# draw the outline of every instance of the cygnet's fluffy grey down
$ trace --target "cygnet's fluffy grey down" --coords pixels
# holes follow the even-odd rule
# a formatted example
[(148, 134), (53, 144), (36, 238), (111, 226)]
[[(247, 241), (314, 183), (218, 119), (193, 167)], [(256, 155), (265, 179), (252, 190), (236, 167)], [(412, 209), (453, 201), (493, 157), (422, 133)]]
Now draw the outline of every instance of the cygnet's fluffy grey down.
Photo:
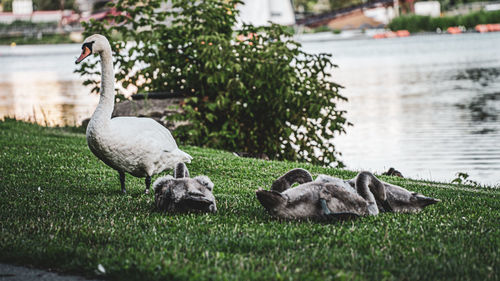
[(198, 176), (194, 178), (190, 178), (188, 169), (184, 163), (178, 163), (175, 168), (173, 177), (169, 175), (159, 178), (154, 182), (153, 187), (155, 194), (155, 204), (158, 210), (170, 212), (189, 212), (193, 211), (200, 212), (209, 212), (214, 213), (217, 211), (215, 198), (212, 193), (214, 185), (210, 179), (206, 176)]
[[(260, 189), (256, 191), (257, 199), (271, 215), (285, 219), (346, 219), (370, 215), (376, 215), (380, 212), (417, 212), (429, 205), (439, 202), (440, 200), (409, 191), (401, 187), (380, 181), (371, 172), (361, 172), (354, 178), (347, 181), (326, 175), (320, 175), (314, 180), (308, 171), (299, 168), (291, 170), (273, 182), (271, 190)], [(301, 183), (297, 187), (289, 188), (295, 183)]]

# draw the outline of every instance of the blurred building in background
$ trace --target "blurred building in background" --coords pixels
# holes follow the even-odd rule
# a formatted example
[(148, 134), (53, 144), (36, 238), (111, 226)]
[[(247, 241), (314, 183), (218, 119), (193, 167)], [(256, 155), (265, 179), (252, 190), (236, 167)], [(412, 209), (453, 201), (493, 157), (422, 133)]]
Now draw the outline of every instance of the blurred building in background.
[(83, 16), (88, 16), (91, 14), (94, 4), (97, 1), (93, 0), (76, 0), (76, 4), (82, 15)]
[(397, 14), (398, 9), (397, 0), (374, 0), (365, 2), (318, 14), (314, 14), (306, 15), (297, 21), (297, 24), (303, 25), (312, 28), (323, 26), (327, 26), (331, 29), (341, 30), (350, 29), (357, 29), (378, 28), (383, 27), (389, 23)]
[(425, 16), (438, 17), (441, 15), (441, 6), (439, 2), (437, 1), (427, 1), (423, 2), (416, 2), (414, 5), (414, 11), (416, 15), (421, 15)]
[(12, 13), (15, 15), (30, 15), (33, 11), (33, 4), (32, 0), (14, 0), (12, 3)]
[(12, 11), (8, 12), (0, 12), (0, 23), (6, 24), (10, 24), (16, 21), (23, 21), (37, 23), (51, 23), (55, 22), (57, 23), (68, 24), (77, 21), (79, 17), (77, 13), (71, 9), (61, 10), (33, 10), (34, 4), (32, 0), (12, 0)]
[(271, 22), (284, 25), (295, 25), (295, 15), (291, 0), (245, 0), (243, 4), (238, 6), (239, 14), (238, 24), (241, 25), (242, 23), (251, 24), (257, 26), (262, 26), (269, 25)]

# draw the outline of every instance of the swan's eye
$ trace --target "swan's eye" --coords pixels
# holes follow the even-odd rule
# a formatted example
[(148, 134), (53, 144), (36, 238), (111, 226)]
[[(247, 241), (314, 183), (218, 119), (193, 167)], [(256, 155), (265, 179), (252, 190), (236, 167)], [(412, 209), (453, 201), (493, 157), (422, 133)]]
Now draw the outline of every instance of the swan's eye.
[(85, 47), (89, 49), (92, 54), (92, 49), (93, 43), (96, 41), (89, 41), (91, 42), (84, 43), (82, 46), (82, 50), (86, 49), (85, 48)]

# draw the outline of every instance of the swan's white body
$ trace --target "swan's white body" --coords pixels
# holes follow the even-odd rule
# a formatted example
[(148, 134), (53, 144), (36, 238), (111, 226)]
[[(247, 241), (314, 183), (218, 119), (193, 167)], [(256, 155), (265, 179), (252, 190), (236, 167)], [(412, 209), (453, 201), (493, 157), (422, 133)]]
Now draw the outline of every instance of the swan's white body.
[(189, 163), (192, 157), (179, 149), (169, 130), (150, 118), (125, 117), (111, 118), (114, 105), (115, 94), (114, 87), (114, 74), (111, 50), (108, 40), (103, 35), (92, 35), (85, 40), (86, 44), (90, 44), (91, 52), (100, 54), (102, 67), (101, 93), (99, 103), (88, 125), (86, 133), (87, 142), (90, 149), (100, 160), (119, 172), (122, 183), (122, 188), (124, 192), (124, 171), (136, 177), (146, 177), (146, 192), (148, 192), (151, 176), (162, 172), (167, 169), (173, 169), (177, 163), (182, 162)]
[(90, 150), (100, 159), (108, 165), (116, 170), (126, 172), (137, 177), (142, 177), (151, 176), (162, 172), (167, 169), (172, 169), (176, 163), (183, 162), (188, 162), (193, 158), (178, 148), (175, 141), (169, 131), (157, 122), (149, 118), (124, 117), (112, 118), (108, 124), (100, 124), (91, 120), (87, 129), (87, 140)]

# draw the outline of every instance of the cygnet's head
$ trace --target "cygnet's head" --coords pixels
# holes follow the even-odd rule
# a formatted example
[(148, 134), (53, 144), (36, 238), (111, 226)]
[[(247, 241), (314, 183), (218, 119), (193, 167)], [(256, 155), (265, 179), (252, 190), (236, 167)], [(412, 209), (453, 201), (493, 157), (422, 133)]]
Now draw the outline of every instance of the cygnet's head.
[(173, 178), (171, 175), (157, 179), (154, 184), (155, 196), (155, 202), (156, 206), (160, 211), (175, 212), (205, 212), (214, 213), (217, 211), (215, 199), (212, 193), (213, 188), (213, 184), (209, 178), (205, 176), (198, 176), (194, 178)]
[[(385, 184), (387, 199), (387, 201), (392, 212), (409, 213), (415, 213), (420, 211), (424, 208), (430, 205), (440, 202), (441, 200), (434, 198), (425, 196), (419, 193), (407, 190), (407, 189), (395, 185), (389, 184)], [(389, 211), (388, 209), (383, 211)]]
[(99, 34), (95, 34), (90, 36), (85, 39), (82, 45), (82, 52), (80, 56), (75, 62), (77, 64), (92, 54), (96, 53), (98, 54), (104, 51), (105, 50), (110, 50), (110, 46), (109, 42), (105, 36)]
[(153, 185), (155, 192), (155, 202), (158, 209), (162, 211), (175, 212), (209, 212), (214, 213), (217, 211), (215, 198), (212, 192), (214, 185), (210, 179), (206, 176), (198, 176), (194, 178), (189, 178), (189, 171), (184, 163), (178, 163), (174, 170), (174, 177), (170, 176), (161, 177), (155, 181)]

